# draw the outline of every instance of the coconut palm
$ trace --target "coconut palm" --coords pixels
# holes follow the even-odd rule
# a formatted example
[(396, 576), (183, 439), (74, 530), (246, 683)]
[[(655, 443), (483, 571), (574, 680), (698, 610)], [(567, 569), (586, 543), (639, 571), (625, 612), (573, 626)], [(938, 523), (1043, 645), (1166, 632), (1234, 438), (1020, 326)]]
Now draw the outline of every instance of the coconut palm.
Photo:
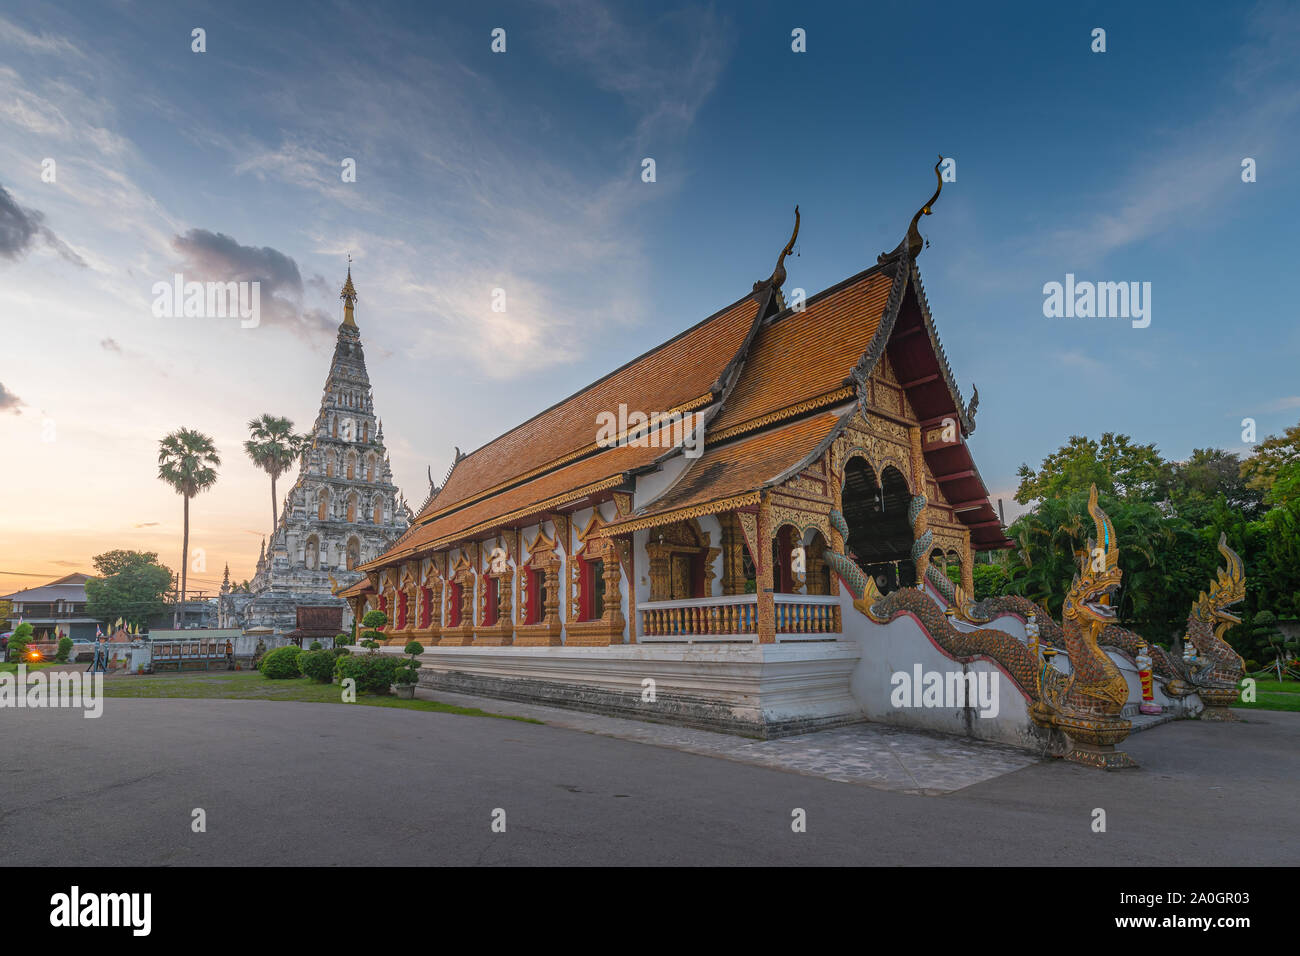
[(184, 497), (184, 531), (180, 586), (180, 600), (185, 601), (187, 579), (190, 499), (213, 486), (218, 478), (215, 467), (221, 464), (211, 437), (194, 430), (181, 428), (160, 440), (158, 477)]
[(279, 477), (291, 468), (311, 444), (312, 436), (294, 434), (292, 421), (287, 418), (264, 414), (259, 418), (249, 421), (248, 426), (252, 438), (244, 443), (244, 450), (255, 465), (269, 474), (271, 479), (273, 522), (272, 527), (273, 531), (278, 525), (276, 482)]

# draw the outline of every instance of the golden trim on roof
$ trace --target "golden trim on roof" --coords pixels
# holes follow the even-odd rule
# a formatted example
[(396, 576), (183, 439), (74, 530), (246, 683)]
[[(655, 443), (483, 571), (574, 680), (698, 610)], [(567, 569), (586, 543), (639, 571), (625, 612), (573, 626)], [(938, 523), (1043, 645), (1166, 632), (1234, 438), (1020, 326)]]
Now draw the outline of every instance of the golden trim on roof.
[[(544, 465), (444, 507), (418, 519), (412, 527), (422, 527), (441, 517), (484, 500), (499, 492), (527, 483), (531, 479), (559, 468), (591, 454), (617, 447), (617, 441), (603, 447), (593, 440), (592, 444), (555, 459)], [(656, 421), (661, 421), (668, 416), (685, 413), (706, 406), (714, 401), (714, 394), (710, 392), (662, 413)], [(638, 431), (648, 426), (638, 426)], [(593, 421), (593, 435), (596, 429)]]

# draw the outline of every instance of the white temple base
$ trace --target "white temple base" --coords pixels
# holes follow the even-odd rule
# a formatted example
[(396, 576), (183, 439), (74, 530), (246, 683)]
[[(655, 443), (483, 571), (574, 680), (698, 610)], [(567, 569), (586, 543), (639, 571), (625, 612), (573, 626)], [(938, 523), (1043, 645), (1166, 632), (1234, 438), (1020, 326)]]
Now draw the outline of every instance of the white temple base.
[(421, 657), (420, 686), (563, 707), (649, 721), (670, 723), (763, 738), (785, 736), (863, 720), (862, 710), (850, 692), (850, 679), (861, 653), (856, 643), (834, 641), (818, 643), (694, 645), (619, 645), (607, 647), (431, 647)]

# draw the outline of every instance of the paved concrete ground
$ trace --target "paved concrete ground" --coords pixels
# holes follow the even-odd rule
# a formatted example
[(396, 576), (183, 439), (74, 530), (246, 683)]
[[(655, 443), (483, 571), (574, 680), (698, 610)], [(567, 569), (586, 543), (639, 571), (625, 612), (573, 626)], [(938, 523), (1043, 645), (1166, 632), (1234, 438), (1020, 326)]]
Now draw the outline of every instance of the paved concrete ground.
[(865, 723), (773, 740), (756, 740), (728, 734), (552, 707), (420, 688), (416, 695), (460, 706), (540, 720), (553, 727), (562, 727), (695, 753), (902, 792), (930, 794), (947, 793), (1037, 763), (1041, 756), (1019, 748), (941, 734), (898, 729), (879, 723)]
[[(1129, 749), (1144, 769), (1109, 774), (1055, 761), (1034, 764), (941, 796), (924, 796), (847, 783), (552, 726), (373, 707), (253, 701), (112, 699), (98, 721), (68, 710), (0, 710), (0, 856), (8, 865), (533, 864), (1272, 864), (1293, 863), (1300, 766), (1296, 745), (1300, 714), (1253, 712), (1245, 724), (1172, 723), (1139, 735)], [(1091, 832), (1092, 810), (1107, 810), (1107, 833)], [(207, 833), (191, 832), (193, 809), (206, 810)], [(791, 832), (793, 809), (806, 811), (807, 833)], [(490, 830), (495, 808), (506, 810), (506, 833)]]

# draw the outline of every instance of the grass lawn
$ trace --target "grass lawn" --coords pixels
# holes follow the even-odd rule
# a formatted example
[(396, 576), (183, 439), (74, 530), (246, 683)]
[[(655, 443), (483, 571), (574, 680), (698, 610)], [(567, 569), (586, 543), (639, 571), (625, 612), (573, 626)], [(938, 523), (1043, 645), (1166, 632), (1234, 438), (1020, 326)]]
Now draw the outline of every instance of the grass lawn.
[[(56, 666), (66, 666), (53, 661), (43, 661), (38, 663), (24, 662), (29, 673), (35, 670), (47, 667)], [(0, 673), (17, 673), (18, 663), (14, 662), (4, 662), (0, 664)]]
[[(222, 671), (202, 671), (117, 677), (104, 683), (104, 696), (120, 698), (187, 698), (299, 701), (340, 704), (344, 702), (339, 684), (318, 684), (306, 678), (286, 680), (269, 680), (256, 671)], [(517, 720), (533, 723), (542, 721), (491, 713), (475, 708), (466, 708), (429, 700), (403, 700), (390, 696), (357, 694), (355, 704)]]
[(1244, 709), (1257, 709), (1300, 712), (1300, 681), (1283, 681), (1258, 679), (1256, 683), (1257, 698), (1255, 702), (1249, 703), (1237, 702), (1232, 706)]

